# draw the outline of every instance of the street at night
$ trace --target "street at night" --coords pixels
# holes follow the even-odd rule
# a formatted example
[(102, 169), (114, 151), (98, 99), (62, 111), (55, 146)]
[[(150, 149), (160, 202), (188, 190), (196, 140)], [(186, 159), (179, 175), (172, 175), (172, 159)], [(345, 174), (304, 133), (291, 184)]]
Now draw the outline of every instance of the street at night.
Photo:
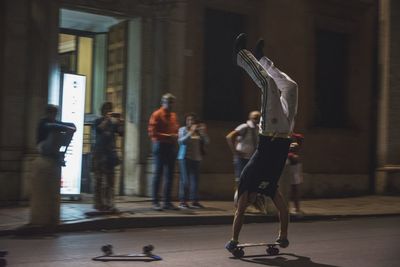
[(400, 267), (400, 122), (398, 113), (400, 109), (400, 1), (388, 0), (195, 0), (0, 0), (0, 217), (0, 267), (94, 267), (163, 266), (174, 267), (261, 266), (284, 267)]
[[(136, 229), (121, 231), (74, 233), (43, 237), (1, 237), (0, 242), (0, 247), (9, 251), (7, 266), (51, 267), (66, 266), (258, 266), (256, 265), (292, 267), (397, 267), (400, 260), (399, 248), (400, 230), (400, 217), (376, 217), (310, 222), (299, 222), (290, 224), (290, 246), (286, 249), (281, 249), (281, 254), (274, 256), (267, 256), (263, 247), (247, 248), (245, 256), (241, 259), (235, 259), (224, 249), (224, 245), (230, 236), (230, 225), (215, 226), (175, 227)], [(164, 260), (153, 262), (97, 262), (90, 259), (102, 254), (100, 247), (105, 244), (113, 244), (114, 254), (140, 252), (144, 245), (151, 244), (155, 246), (154, 254), (161, 256)], [(276, 236), (277, 223), (268, 223), (264, 224), (245, 224), (240, 240), (244, 242), (266, 242), (273, 241)]]

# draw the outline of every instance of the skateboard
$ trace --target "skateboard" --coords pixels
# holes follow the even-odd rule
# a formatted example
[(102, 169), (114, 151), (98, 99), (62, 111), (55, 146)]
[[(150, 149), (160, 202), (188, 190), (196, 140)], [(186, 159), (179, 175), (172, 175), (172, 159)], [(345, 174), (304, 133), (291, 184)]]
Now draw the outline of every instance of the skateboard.
[(153, 261), (158, 261), (163, 259), (159, 256), (155, 255), (151, 252), (155, 249), (153, 245), (147, 245), (142, 248), (142, 253), (122, 254), (114, 254), (112, 245), (107, 245), (101, 246), (101, 249), (104, 254), (101, 256), (96, 257), (91, 260), (98, 261), (104, 261), (102, 262), (111, 261), (144, 261), (148, 262)]
[(244, 248), (250, 247), (263, 246), (267, 247), (266, 251), (267, 255), (271, 255), (271, 256), (280, 254), (279, 253), (279, 247), (278, 249), (279, 243), (245, 243), (241, 244), (238, 244), (236, 248), (233, 250), (232, 255), (237, 258), (240, 258), (244, 256), (245, 255)]

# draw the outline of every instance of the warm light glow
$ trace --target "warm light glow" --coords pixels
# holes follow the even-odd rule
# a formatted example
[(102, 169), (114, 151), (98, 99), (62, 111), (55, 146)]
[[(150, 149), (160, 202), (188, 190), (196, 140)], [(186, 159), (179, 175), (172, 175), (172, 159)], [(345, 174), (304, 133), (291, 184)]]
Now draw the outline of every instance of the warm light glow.
[(76, 194), (80, 194), (82, 159), (83, 139), (83, 135), (85, 107), (85, 95), (86, 77), (81, 75), (69, 74), (63, 74), (62, 111), (61, 120), (64, 122), (70, 122), (74, 123), (76, 127), (76, 131), (65, 155), (66, 166), (62, 167), (61, 178), (62, 185), (61, 186), (61, 194), (67, 195)]

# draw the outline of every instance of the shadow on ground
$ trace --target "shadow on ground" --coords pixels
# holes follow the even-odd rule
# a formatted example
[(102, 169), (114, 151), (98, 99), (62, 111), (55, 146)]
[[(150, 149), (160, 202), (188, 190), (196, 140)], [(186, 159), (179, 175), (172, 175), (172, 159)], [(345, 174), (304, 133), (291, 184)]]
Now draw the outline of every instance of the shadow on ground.
[(339, 266), (327, 264), (312, 262), (311, 258), (294, 254), (288, 253), (284, 253), (278, 255), (274, 257), (262, 255), (253, 255), (245, 256), (239, 260), (247, 262), (264, 265), (268, 266), (287, 267), (339, 267)]

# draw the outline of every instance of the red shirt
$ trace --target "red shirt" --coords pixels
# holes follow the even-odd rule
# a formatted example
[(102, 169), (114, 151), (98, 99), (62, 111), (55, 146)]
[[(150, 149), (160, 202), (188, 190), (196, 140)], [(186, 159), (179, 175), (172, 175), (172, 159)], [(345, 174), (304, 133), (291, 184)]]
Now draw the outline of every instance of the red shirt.
[(178, 133), (179, 125), (177, 121), (177, 116), (175, 112), (168, 112), (165, 108), (161, 107), (159, 109), (153, 112), (150, 118), (148, 126), (148, 133), (153, 142), (158, 141), (170, 143), (176, 142), (177, 139), (165, 136), (162, 134), (169, 134), (167, 135), (173, 134), (177, 135)]

